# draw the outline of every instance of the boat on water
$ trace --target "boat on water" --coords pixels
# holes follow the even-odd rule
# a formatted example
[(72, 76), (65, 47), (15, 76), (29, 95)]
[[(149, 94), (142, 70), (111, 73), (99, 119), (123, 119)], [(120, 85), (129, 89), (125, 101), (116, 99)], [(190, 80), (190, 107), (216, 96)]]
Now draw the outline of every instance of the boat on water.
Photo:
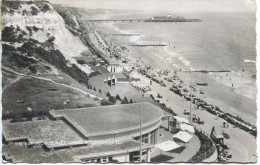
[(186, 19), (182, 17), (172, 17), (168, 14), (165, 16), (156, 16), (152, 18), (148, 19), (145, 19), (144, 22), (201, 22), (201, 20), (199, 19)]

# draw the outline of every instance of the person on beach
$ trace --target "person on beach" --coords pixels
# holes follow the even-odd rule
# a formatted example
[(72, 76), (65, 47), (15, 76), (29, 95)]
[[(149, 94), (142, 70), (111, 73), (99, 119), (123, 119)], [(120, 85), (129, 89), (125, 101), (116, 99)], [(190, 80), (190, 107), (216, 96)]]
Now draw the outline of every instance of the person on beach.
[(223, 124), (223, 128), (227, 127), (226, 126), (226, 122), (224, 120)]

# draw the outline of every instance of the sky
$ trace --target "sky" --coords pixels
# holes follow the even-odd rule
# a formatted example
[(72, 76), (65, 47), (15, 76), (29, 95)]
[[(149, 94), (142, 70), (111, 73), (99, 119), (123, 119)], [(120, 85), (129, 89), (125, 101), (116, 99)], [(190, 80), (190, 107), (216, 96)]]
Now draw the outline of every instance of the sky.
[(205, 11), (210, 10), (208, 11), (227, 12), (255, 12), (256, 9), (255, 0), (48, 0), (52, 3), (57, 3), (75, 7), (80, 7), (92, 9), (111, 9), (134, 10), (162, 10), (182, 12), (198, 12)]

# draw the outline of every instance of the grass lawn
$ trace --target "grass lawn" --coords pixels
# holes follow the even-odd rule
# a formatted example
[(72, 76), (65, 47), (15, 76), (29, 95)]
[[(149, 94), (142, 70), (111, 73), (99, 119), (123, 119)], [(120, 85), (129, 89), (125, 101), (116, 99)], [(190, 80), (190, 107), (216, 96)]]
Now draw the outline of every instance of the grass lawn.
[[(88, 96), (82, 94), (72, 89), (57, 85), (50, 82), (33, 78), (21, 78), (21, 79), (12, 84), (5, 89), (3, 93), (2, 106), (3, 104), (3, 113), (9, 111), (18, 112), (25, 111), (29, 105), (35, 111), (48, 111), (51, 109), (59, 109), (68, 108), (72, 108), (92, 106), (100, 105), (100, 102), (94, 100)], [(65, 105), (62, 103), (67, 100), (71, 102)], [(21, 101), (21, 103), (17, 103), (17, 99)]]
[(4, 88), (12, 81), (17, 78), (17, 76), (9, 72), (2, 72), (2, 88)]
[(110, 77), (108, 76), (112, 77), (113, 75), (114, 74), (106, 73), (101, 73), (103, 74), (99, 75), (93, 77), (89, 79), (89, 84), (96, 88), (97, 90), (101, 89), (103, 94), (104, 92), (106, 93), (108, 92), (113, 96), (119, 95), (121, 99), (124, 99), (124, 97), (127, 97), (128, 101), (131, 99), (135, 102), (143, 102), (148, 100), (147, 98), (142, 96), (142, 93), (137, 91), (134, 87), (129, 84), (125, 83), (119, 83), (114, 86), (108, 86), (105, 82), (104, 84), (104, 79)]

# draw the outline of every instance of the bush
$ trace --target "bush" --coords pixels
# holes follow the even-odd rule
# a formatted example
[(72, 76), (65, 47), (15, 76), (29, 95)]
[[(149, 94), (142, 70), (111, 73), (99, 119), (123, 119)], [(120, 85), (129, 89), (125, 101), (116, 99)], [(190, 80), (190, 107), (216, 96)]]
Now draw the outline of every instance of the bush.
[(38, 11), (39, 12), (37, 8), (33, 6), (31, 6), (32, 11), (31, 12), (32, 15), (38, 15)]
[(113, 103), (105, 99), (102, 99), (101, 101), (101, 105), (104, 106), (113, 105)]
[(22, 13), (23, 16), (28, 15), (28, 12), (25, 10), (23, 10)]
[(11, 16), (12, 15), (14, 15), (14, 10), (12, 8), (10, 11)]
[(45, 4), (41, 10), (42, 11), (45, 13), (46, 12), (51, 10), (51, 9), (48, 4)]
[(115, 103), (116, 103), (116, 98), (112, 96), (110, 96), (109, 99), (110, 102)]
[(56, 39), (54, 38), (56, 37), (52, 36), (48, 38), (48, 42), (52, 42)]
[(16, 42), (17, 40), (16, 34), (15, 31), (15, 27), (11, 25), (9, 28), (8, 26), (4, 27), (4, 29), (2, 31), (2, 39), (3, 41), (12, 42)]
[(97, 96), (96, 98), (95, 96), (94, 101), (100, 101), (100, 100)]
[(128, 102), (124, 100), (123, 101), (122, 99), (121, 104), (128, 104)]

